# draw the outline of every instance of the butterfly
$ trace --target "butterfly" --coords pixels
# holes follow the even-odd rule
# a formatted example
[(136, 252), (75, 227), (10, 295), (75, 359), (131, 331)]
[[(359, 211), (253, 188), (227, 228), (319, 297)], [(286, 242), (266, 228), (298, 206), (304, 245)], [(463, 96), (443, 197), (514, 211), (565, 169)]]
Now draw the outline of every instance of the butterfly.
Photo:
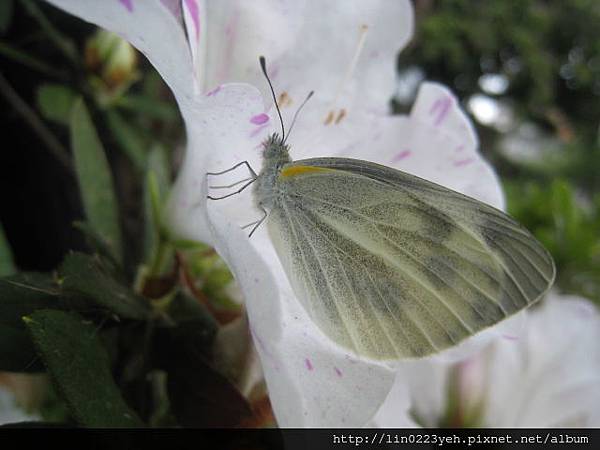
[[(282, 122), (282, 134), (273, 134), (263, 144), (263, 168), (258, 174), (251, 170), (254, 200), (264, 214), (250, 234), (265, 221), (275, 249), (294, 291), (311, 320), (336, 344), (359, 355), (376, 360), (391, 360), (422, 357), (444, 350), (518, 312), (539, 300), (550, 287), (555, 277), (555, 265), (548, 251), (523, 227), (505, 213), (482, 202), (413, 175), (364, 160), (327, 157), (292, 161)], [(277, 106), (275, 94), (266, 72), (265, 61), (261, 58), (261, 64)]]

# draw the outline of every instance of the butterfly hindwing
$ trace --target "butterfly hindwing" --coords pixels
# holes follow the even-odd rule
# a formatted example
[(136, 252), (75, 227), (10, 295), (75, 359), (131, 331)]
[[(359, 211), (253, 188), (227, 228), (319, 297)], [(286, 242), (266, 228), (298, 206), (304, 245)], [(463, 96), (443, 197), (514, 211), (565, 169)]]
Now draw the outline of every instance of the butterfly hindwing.
[(283, 169), (278, 186), (281, 193), (269, 215), (268, 227), (276, 249), (296, 293), (311, 318), (326, 335), (341, 346), (372, 359), (394, 359), (423, 356), (443, 350), (519, 311), (537, 300), (550, 286), (554, 277), (554, 265), (548, 253), (526, 230), (505, 214), (483, 203), (414, 176), (383, 166), (359, 160), (335, 158), (319, 158), (292, 162)]

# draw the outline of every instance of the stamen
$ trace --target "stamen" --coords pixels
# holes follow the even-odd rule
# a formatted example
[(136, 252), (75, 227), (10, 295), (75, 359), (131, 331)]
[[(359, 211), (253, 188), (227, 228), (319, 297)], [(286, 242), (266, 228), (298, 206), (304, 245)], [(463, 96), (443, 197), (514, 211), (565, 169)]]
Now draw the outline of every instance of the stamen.
[(324, 125), (328, 125), (332, 123), (334, 119), (334, 111), (329, 111), (329, 112), (326, 118), (325, 117)]
[(281, 109), (282, 108), (288, 106), (289, 106), (293, 103), (291, 98), (288, 93), (284, 91), (280, 94), (278, 99), (278, 103)]
[[(338, 85), (339, 87), (331, 104), (331, 109), (325, 121), (326, 125), (330, 124), (334, 119), (328, 120), (330, 115), (334, 115), (336, 109), (335, 107), (343, 93), (343, 92), (351, 78), (356, 67), (361, 53), (364, 47), (368, 30), (368, 26), (364, 24), (359, 27), (359, 36), (356, 48), (347, 70)], [(345, 109), (343, 114), (340, 109), (341, 118), (338, 119), (341, 121), (346, 114)], [(340, 123), (337, 119), (335, 123)]]
[(335, 120), (335, 124), (339, 124), (343, 119), (346, 115), (346, 109), (343, 108), (339, 111), (338, 115)]

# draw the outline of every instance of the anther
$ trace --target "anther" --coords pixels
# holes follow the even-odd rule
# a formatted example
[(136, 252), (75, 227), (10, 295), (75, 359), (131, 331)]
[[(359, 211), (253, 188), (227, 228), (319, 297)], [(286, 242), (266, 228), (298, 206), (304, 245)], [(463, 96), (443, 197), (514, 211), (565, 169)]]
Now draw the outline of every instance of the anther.
[(334, 111), (329, 111), (329, 112), (326, 118), (325, 117), (324, 125), (330, 125), (333, 121), (335, 116)]
[(335, 124), (338, 124), (345, 118), (346, 114), (346, 109), (342, 108), (339, 112), (335, 120)]
[(278, 99), (278, 103), (281, 108), (288, 106), (289, 106), (293, 103), (291, 98), (288, 93), (284, 91), (280, 94)]

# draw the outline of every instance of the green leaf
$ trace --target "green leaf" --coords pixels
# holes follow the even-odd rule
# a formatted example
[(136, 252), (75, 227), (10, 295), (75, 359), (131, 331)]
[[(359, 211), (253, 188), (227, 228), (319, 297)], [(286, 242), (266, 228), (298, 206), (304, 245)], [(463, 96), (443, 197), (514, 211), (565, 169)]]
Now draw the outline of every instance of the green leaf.
[(103, 264), (100, 258), (80, 253), (70, 253), (65, 259), (59, 271), (64, 278), (62, 284), (63, 290), (67, 293), (72, 293), (83, 296), (102, 308), (106, 308), (121, 317), (141, 320), (145, 320), (150, 317), (152, 310), (146, 299), (137, 295), (120, 280), (116, 279), (114, 274), (110, 272), (109, 267)]
[(36, 273), (22, 273), (17, 275), (0, 279), (0, 370), (19, 372), (34, 372), (43, 371), (44, 369), (36, 355), (33, 345), (22, 321), (22, 317), (40, 309), (64, 309), (75, 306), (61, 298), (59, 290), (50, 276)]
[(118, 99), (116, 105), (120, 108), (155, 119), (162, 120), (168, 122), (174, 121), (178, 116), (177, 110), (172, 103), (167, 102), (144, 95), (129, 94)]
[(166, 198), (170, 185), (170, 175), (168, 158), (165, 148), (156, 143), (150, 150), (147, 165), (147, 171), (146, 180), (144, 188), (144, 212), (145, 216), (144, 245), (144, 258), (147, 262), (155, 255), (158, 250), (162, 225), (161, 221), (162, 213), (162, 206)]
[(238, 426), (242, 420), (252, 416), (252, 410), (247, 400), (227, 378), (218, 372), (197, 355), (187, 354), (177, 349), (167, 371), (168, 380), (167, 384), (172, 411), (180, 425), (187, 427), (209, 428), (216, 427), (231, 427)]
[(190, 240), (184, 239), (175, 239), (170, 241), (173, 246), (178, 250), (191, 251), (198, 251), (208, 249), (206, 245), (197, 241)]
[[(170, 318), (174, 320), (179, 326), (187, 327), (187, 324), (194, 323), (189, 327), (191, 331), (195, 331), (194, 337), (193, 341), (201, 346), (207, 348), (211, 346), (218, 330), (219, 325), (207, 309), (196, 299), (179, 291), (175, 296), (169, 305), (167, 312)], [(192, 335), (186, 333), (187, 338)]]
[(37, 90), (37, 102), (38, 108), (43, 116), (47, 119), (61, 124), (68, 125), (70, 120), (72, 109), (76, 99), (76, 94), (73, 90), (66, 86), (58, 84), (41, 84)]
[(23, 319), (59, 393), (67, 404), (74, 418), (85, 427), (141, 427), (143, 423), (124, 401), (112, 376), (108, 356), (98, 337), (96, 327), (77, 314), (51, 310), (41, 310)]
[(5, 236), (4, 231), (0, 224), (0, 277), (11, 275), (16, 272), (16, 268), (13, 260), (12, 251), (8, 242)]
[(118, 260), (122, 261), (121, 236), (118, 217), (118, 207), (113, 185), (112, 177), (105, 153), (87, 109), (82, 99), (78, 99), (72, 108), (71, 121), (71, 142), (81, 194), (86, 215), (91, 226), (114, 248)]
[(207, 362), (212, 346), (214, 331), (204, 318), (197, 318), (183, 321), (175, 327), (157, 329), (154, 338), (154, 362), (159, 368), (167, 372), (167, 384), (172, 412), (180, 424), (187, 427), (225, 427), (238, 425), (242, 419), (251, 416), (252, 412), (248, 402), (233, 384)]
[(114, 250), (104, 238), (97, 233), (95, 229), (85, 222), (77, 221), (73, 223), (73, 227), (79, 230), (84, 236), (89, 249), (103, 258), (112, 265), (114, 269), (121, 269), (120, 263), (117, 260)]
[(173, 300), (168, 309), (169, 317), (177, 322), (177, 326), (158, 328), (155, 332), (153, 343), (153, 358), (156, 366), (167, 372), (167, 384), (172, 411), (180, 425), (191, 427), (224, 427), (238, 425), (242, 419), (251, 415), (251, 409), (247, 401), (230, 381), (207, 362), (211, 353), (218, 326), (212, 317), (198, 301), (179, 292)]
[(13, 276), (0, 279), (0, 325), (8, 325), (14, 327), (20, 326), (22, 316), (27, 315), (38, 309), (57, 308), (62, 308), (66, 307), (60, 296), (60, 292), (51, 277), (43, 274), (35, 273), (22, 273)]
[(13, 0), (2, 0), (0, 3), (0, 33), (5, 33), (8, 29), (12, 21), (13, 17), (14, 4)]
[(15, 327), (4, 324), (0, 324), (0, 371), (17, 372), (41, 372), (45, 370), (36, 352), (30, 337), (23, 326)]
[(146, 158), (147, 160), (146, 149), (147, 146), (138, 130), (124, 119), (122, 115), (117, 110), (109, 110), (106, 115), (107, 119), (107, 124), (120, 147), (138, 170), (143, 171), (146, 167)]

